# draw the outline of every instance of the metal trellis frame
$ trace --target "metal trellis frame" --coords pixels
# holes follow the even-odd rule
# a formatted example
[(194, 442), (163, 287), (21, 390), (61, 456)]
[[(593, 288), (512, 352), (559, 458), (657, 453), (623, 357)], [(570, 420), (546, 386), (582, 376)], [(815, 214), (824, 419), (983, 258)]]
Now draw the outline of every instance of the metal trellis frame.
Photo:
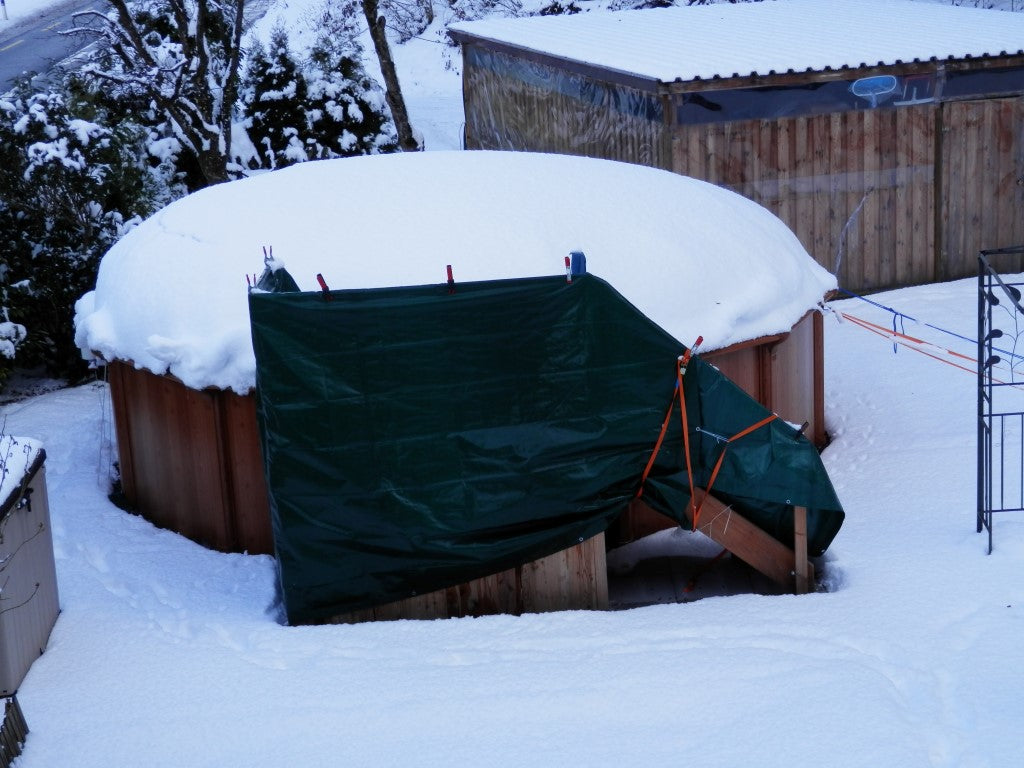
[(993, 268), (993, 261), (999, 259), (1001, 267), (1011, 256), (1018, 273), (1024, 261), (1024, 245), (981, 251), (978, 257), (978, 394), (977, 487), (977, 531), (988, 530), (988, 554), (992, 551), (992, 525), (994, 512), (1024, 512), (1024, 374), (1024, 350), (1018, 353), (1018, 342), (1024, 339), (1024, 307), (1021, 300), (1024, 287), (1024, 275), (1010, 275)]

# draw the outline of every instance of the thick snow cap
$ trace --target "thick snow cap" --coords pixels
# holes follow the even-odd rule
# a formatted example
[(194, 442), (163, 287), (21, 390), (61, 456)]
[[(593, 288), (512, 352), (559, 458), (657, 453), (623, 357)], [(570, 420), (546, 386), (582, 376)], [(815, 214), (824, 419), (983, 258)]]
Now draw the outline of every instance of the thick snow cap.
[(157, 373), (170, 372), (192, 388), (219, 387), (245, 393), (254, 386), (255, 370), (246, 301), (247, 279), (263, 270), (263, 248), (271, 248), (303, 290), (318, 290), (317, 273), (334, 289), (443, 283), (450, 263), (456, 282), (562, 274), (570, 251), (584, 251), (589, 271), (605, 279), (650, 318), (687, 345), (703, 334), (707, 350), (788, 330), (836, 284), (833, 276), (813, 261), (790, 230), (765, 208), (725, 189), (672, 173), (623, 163), (555, 155), (494, 152), (429, 152), (311, 162), (202, 190), (165, 207), (122, 238), (102, 259), (95, 289), (81, 298), (76, 307), (76, 340), (84, 354), (126, 360)]

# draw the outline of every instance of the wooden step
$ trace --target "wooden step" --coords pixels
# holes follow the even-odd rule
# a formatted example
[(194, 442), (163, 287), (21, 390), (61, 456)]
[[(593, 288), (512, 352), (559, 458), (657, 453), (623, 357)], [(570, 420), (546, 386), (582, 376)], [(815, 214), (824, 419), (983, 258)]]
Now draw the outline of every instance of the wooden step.
[[(793, 548), (789, 548), (751, 522), (738, 512), (709, 493), (703, 499), (697, 530), (710, 538), (734, 555), (776, 583), (801, 595), (814, 587), (814, 566), (807, 559), (806, 510), (800, 507), (795, 508), (794, 515), (795, 538)], [(631, 506), (643, 514), (658, 514), (641, 500), (635, 500)], [(698, 495), (705, 494), (699, 488)]]

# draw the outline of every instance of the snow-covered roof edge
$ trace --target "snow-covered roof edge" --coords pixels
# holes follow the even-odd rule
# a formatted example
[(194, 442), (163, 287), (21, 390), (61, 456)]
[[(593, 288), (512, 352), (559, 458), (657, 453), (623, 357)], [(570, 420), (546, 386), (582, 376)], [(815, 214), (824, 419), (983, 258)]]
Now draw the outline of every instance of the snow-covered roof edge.
[(499, 50), (518, 50), (547, 59), (566, 61), (585, 71), (591, 69), (618, 74), (618, 79), (652, 84), (845, 71), (868, 68), (1024, 56), (1024, 14), (902, 0), (766, 0), (756, 3), (722, 4), (553, 16), (491, 19), (453, 24), (448, 29), (459, 43), (479, 41)]

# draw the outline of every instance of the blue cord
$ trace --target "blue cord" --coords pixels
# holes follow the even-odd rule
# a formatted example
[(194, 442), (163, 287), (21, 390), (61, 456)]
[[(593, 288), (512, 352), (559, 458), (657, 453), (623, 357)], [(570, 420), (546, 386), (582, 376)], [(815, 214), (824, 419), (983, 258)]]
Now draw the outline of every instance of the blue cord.
[[(842, 288), (837, 288), (838, 291), (850, 297), (858, 299), (893, 314), (893, 332), (902, 332), (905, 327), (904, 319), (923, 325), (950, 336), (977, 346), (979, 340), (970, 338), (929, 323), (920, 321), (913, 317), (897, 310)], [(1004, 350), (993, 347), (994, 350), (1013, 358), (1024, 359), (1024, 357), (1008, 350)], [(897, 317), (901, 327), (897, 331)], [(898, 344), (894, 343), (894, 354)]]

